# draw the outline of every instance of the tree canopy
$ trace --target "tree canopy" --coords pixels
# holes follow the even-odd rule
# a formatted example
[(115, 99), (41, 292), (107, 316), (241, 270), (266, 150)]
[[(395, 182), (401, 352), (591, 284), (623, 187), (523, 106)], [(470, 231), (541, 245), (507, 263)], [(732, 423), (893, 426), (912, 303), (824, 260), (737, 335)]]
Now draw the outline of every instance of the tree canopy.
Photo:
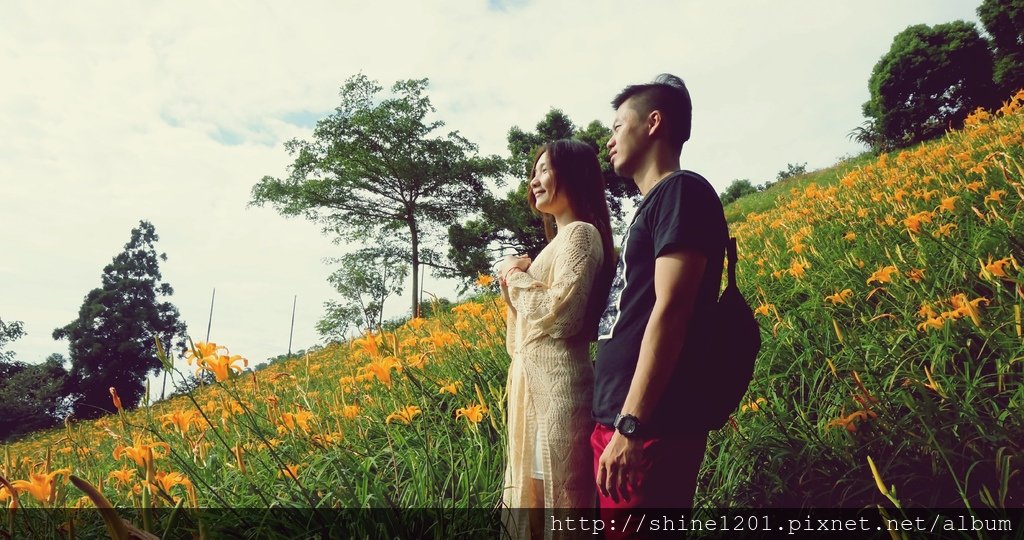
[(250, 205), (270, 204), (284, 216), (303, 216), (321, 224), (325, 233), (336, 235), (335, 241), (355, 241), (374, 246), (380, 238), (388, 238), (402, 246), (412, 271), (411, 310), (415, 316), (418, 306), (420, 265), (450, 270), (442, 253), (428, 247), (442, 239), (448, 226), (464, 215), (476, 212), (486, 192), (485, 179), (492, 178), (499, 182), (504, 163), (496, 156), (478, 157), (476, 146), (456, 132), (435, 134), (445, 123), (427, 118), (435, 111), (426, 93), (428, 79), (398, 81), (385, 96), (379, 84), (361, 74), (349, 78), (340, 91), (341, 103), (332, 114), (317, 122), (311, 140), (290, 140), (284, 147), (294, 159), (287, 178), (264, 177), (252, 190)]
[(14, 356), (12, 351), (3, 351), (4, 347), (9, 343), (14, 341), (24, 336), (25, 334), (22, 321), (13, 321), (9, 323), (5, 323), (0, 317), (0, 363), (12, 361)]
[(998, 98), (1003, 99), (1024, 87), (1024, 0), (983, 0), (977, 9), (979, 18), (987, 32), (991, 37), (994, 56), (993, 76)]
[(449, 256), (456, 269), (447, 274), (469, 284), (477, 275), (489, 273), (499, 254), (522, 253), (535, 257), (547, 243), (541, 218), (529, 209), (526, 197), (530, 167), (537, 151), (542, 144), (559, 139), (575, 138), (591, 145), (597, 152), (606, 184), (606, 197), (614, 224), (621, 225), (624, 200), (632, 199), (635, 203), (640, 193), (635, 184), (614, 174), (608, 161), (608, 151), (605, 145), (611, 134), (611, 130), (595, 120), (581, 130), (560, 109), (552, 108), (536, 126), (535, 131), (527, 132), (516, 126), (510, 128), (507, 136), (509, 155), (505, 160), (508, 173), (518, 180), (517, 186), (503, 196), (485, 194), (481, 201), (479, 213), (462, 223), (453, 224), (449, 229)]
[(68, 374), (64, 366), (65, 360), (60, 354), (53, 354), (40, 364), (28, 364), (20, 361), (0, 362), (0, 441), (56, 425), (61, 417), (67, 414), (67, 402), (64, 398), (64, 388)]
[(975, 107), (992, 105), (992, 85), (993, 63), (991, 51), (973, 24), (960, 21), (930, 27), (922, 24), (909, 27), (895, 37), (890, 49), (874, 67), (869, 82), (870, 100), (863, 105), (863, 114), (874, 121), (868, 124), (892, 147), (903, 147), (941, 135), (948, 129), (961, 127), (965, 118)]
[(724, 206), (746, 195), (758, 192), (758, 188), (752, 184), (749, 179), (737, 179), (732, 182), (720, 196), (721, 201)]
[(54, 340), (69, 339), (71, 366), (68, 383), (69, 395), (74, 401), (74, 415), (79, 418), (94, 418), (114, 410), (108, 388), (115, 387), (125, 408), (135, 407), (143, 396), (147, 375), (162, 368), (156, 354), (154, 337), (183, 351), (186, 327), (180, 320), (177, 308), (161, 298), (173, 295), (172, 287), (163, 281), (158, 262), (166, 260), (166, 254), (158, 254), (155, 247), (158, 237), (152, 224), (142, 220), (132, 231), (130, 240), (103, 270), (101, 286), (87, 293), (76, 320), (53, 331)]
[(408, 274), (409, 267), (404, 264), (405, 254), (399, 247), (383, 244), (346, 254), (334, 261), (341, 265), (328, 279), (341, 296), (342, 302), (332, 300), (325, 302), (326, 314), (317, 324), (317, 331), (326, 339), (340, 341), (346, 338), (349, 329), (361, 327), (368, 329), (380, 328), (383, 323), (383, 306), (387, 298), (393, 294), (402, 294), (402, 286)]

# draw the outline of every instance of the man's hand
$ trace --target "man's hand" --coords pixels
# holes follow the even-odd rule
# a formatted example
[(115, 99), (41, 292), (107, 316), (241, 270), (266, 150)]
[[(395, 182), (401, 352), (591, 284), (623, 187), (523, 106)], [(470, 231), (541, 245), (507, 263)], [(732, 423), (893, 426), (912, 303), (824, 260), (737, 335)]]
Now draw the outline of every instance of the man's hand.
[(630, 493), (638, 489), (643, 475), (646, 471), (647, 467), (643, 454), (643, 444), (641, 440), (626, 438), (616, 431), (605, 448), (599, 460), (597, 475), (597, 486), (603, 495), (618, 503), (620, 496), (625, 502), (630, 500)]

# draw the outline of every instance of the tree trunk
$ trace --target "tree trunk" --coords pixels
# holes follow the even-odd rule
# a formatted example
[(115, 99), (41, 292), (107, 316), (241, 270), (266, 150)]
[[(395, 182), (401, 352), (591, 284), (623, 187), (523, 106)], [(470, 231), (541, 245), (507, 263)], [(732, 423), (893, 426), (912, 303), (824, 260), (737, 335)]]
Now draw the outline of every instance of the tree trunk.
[(419, 285), (419, 271), (418, 232), (415, 220), (410, 220), (409, 223), (411, 235), (412, 259), (412, 307), (412, 317), (419, 317), (418, 291)]

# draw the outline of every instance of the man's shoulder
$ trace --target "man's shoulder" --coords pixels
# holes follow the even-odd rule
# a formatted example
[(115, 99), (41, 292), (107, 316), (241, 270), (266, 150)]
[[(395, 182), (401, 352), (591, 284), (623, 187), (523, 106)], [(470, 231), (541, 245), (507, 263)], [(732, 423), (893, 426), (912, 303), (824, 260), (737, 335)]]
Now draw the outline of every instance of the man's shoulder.
[(718, 194), (707, 179), (698, 173), (688, 170), (680, 170), (671, 174), (658, 183), (648, 194), (646, 199), (654, 203), (662, 200), (669, 201), (677, 201), (681, 199), (692, 199), (714, 201), (720, 201)]
[(681, 170), (668, 177), (666, 181), (671, 180), (678, 189), (689, 191), (709, 192), (716, 195), (714, 188), (706, 178), (698, 173), (688, 170)]

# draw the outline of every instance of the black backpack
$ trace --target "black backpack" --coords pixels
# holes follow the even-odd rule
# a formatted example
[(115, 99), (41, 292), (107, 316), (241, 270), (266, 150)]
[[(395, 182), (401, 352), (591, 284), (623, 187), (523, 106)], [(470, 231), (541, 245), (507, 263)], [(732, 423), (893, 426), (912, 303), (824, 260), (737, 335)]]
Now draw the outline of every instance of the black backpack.
[(727, 245), (728, 269), (728, 282), (718, 301), (712, 316), (711, 326), (706, 345), (701, 377), (704, 382), (700, 391), (703, 404), (698, 414), (706, 421), (707, 430), (716, 430), (724, 427), (732, 413), (736, 410), (747, 390), (753, 375), (756, 357), (761, 347), (760, 330), (752, 310), (736, 284), (735, 268), (737, 260), (737, 245), (735, 237), (730, 237)]

